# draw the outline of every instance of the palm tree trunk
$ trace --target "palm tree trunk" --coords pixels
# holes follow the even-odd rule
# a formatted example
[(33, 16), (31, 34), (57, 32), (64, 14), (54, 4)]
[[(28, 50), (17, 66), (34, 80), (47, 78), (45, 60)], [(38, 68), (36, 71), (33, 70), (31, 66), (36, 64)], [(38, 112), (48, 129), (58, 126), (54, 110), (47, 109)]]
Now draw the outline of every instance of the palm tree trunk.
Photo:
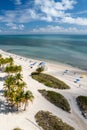
[(19, 105), (17, 103), (17, 110), (18, 112)]
[(27, 102), (25, 102), (24, 108), (24, 112), (26, 110)]

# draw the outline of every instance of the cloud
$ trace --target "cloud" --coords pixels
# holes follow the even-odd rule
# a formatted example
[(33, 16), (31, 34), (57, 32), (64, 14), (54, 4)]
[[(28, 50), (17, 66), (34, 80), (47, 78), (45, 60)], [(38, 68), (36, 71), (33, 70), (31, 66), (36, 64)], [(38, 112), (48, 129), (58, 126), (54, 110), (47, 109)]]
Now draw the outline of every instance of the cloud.
[(84, 11), (80, 11), (75, 14), (87, 14), (87, 10), (82, 10)]
[(47, 33), (52, 32), (58, 32), (63, 30), (63, 28), (59, 26), (51, 26), (49, 25), (45, 27), (36, 28), (38, 29), (33, 29), (33, 32), (44, 32), (42, 33), (49, 32)]
[(20, 9), (16, 8), (14, 9), (16, 10), (9, 10), (4, 12), (3, 15), (0, 15), (0, 22), (3, 22), (9, 24), (7, 23), (13, 24), (11, 23), (16, 23), (14, 24), (9, 26), (10, 25), (6, 25), (15, 30), (19, 29), (22, 30), (24, 25), (22, 26), (18, 26), (21, 25), (23, 23), (28, 23), (32, 21), (45, 21), (50, 23), (51, 22), (65, 24), (65, 23), (70, 24), (76, 25), (87, 26), (87, 19), (86, 17), (82, 18), (84, 17), (78, 17), (78, 15), (74, 17), (73, 17), (71, 13), (67, 13), (69, 9), (70, 10), (73, 10), (75, 5), (76, 4), (77, 4), (76, 0), (63, 0), (54, 2), (56, 1), (54, 0), (33, 0), (32, 2), (28, 1), (25, 5), (22, 5), (22, 1), (20, 0), (15, 0), (15, 4), (18, 5), (20, 5)]
[(39, 16), (40, 15), (36, 13), (35, 10), (29, 9), (24, 9), (23, 12), (19, 12), (20, 16), (18, 19), (18, 22), (21, 23), (22, 22), (23, 23), (27, 23), (34, 20), (40, 20)]
[(62, 22), (65, 23), (73, 24), (82, 25), (87, 25), (87, 18), (82, 18), (78, 17), (76, 18), (68, 17), (64, 17), (63, 19), (62, 17)]
[[(56, 2), (53, 0), (34, 0), (34, 2), (32, 2), (32, 9), (30, 4), (29, 2), (25, 5), (21, 5), (20, 9), (15, 9), (14, 11), (12, 10), (5, 11), (3, 16), (0, 16), (1, 18), (1, 22), (26, 22), (24, 23), (34, 20), (42, 20), (50, 22), (60, 21), (57, 19), (70, 15), (67, 13), (65, 13), (66, 10), (71, 9), (73, 8), (75, 3), (76, 3), (76, 0), (61, 0), (61, 2)], [(21, 4), (21, 1), (20, 0), (16, 0), (14, 1), (18, 4)]]
[(15, 5), (22, 5), (22, 0), (9, 0)]
[(76, 5), (76, 0), (61, 0), (60, 2), (56, 2), (53, 0), (45, 0), (47, 1), (43, 0), (35, 0), (35, 5), (38, 6), (44, 13), (44, 9), (48, 8), (49, 9), (62, 10), (72, 9), (74, 6), (75, 3)]
[(21, 24), (18, 26), (20, 30), (23, 30), (25, 26), (22, 24)]
[(52, 21), (57, 21), (55, 20), (60, 21), (57, 19), (62, 18), (65, 16), (68, 16), (69, 14), (70, 13), (65, 13), (65, 11), (69, 9), (73, 9), (74, 5), (75, 3), (76, 5), (76, 1), (74, 0), (63, 0), (60, 2), (56, 2), (53, 0), (45, 0), (47, 1), (41, 0), (35, 0), (35, 7), (37, 7), (37, 10), (36, 11), (40, 10), (39, 11), (39, 15), (41, 20)]
[(22, 24), (16, 25), (18, 24), (11, 23), (7, 23), (6, 26), (9, 27), (11, 28), (9, 29), (16, 30), (23, 30), (24, 29), (24, 25)]
[(80, 29), (75, 27), (71, 27), (65, 28), (61, 26), (51, 26), (49, 25), (45, 27), (41, 27), (35, 28), (30, 32), (35, 33), (74, 33), (72, 32), (77, 33), (81, 33), (79, 32), (83, 33), (87, 33), (87, 29)]
[(16, 24), (12, 23), (9, 23), (5, 24), (9, 27), (11, 27), (9, 28), (15, 30), (19, 28), (18, 27)]
[(22, 4), (21, 0), (13, 0), (15, 1), (15, 5), (21, 5)]

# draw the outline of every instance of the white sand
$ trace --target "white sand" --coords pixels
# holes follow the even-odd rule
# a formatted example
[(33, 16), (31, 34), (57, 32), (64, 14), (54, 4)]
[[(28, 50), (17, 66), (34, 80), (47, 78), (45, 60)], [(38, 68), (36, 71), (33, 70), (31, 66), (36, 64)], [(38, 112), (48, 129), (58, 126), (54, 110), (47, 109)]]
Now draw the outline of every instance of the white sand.
[[(54, 89), (47, 87), (40, 83), (32, 79), (30, 75), (36, 68), (38, 64), (41, 61), (37, 61), (37, 64), (31, 69), (29, 66), (30, 64), (35, 62), (36, 60), (26, 58), (5, 52), (1, 50), (0, 49), (0, 54), (1, 54), (5, 57), (10, 56), (14, 58), (15, 64), (21, 65), (23, 69), (23, 74), (24, 80), (27, 84), (27, 89), (29, 89), (33, 94), (35, 98), (34, 99), (33, 103), (30, 102), (28, 108), (27, 106), (27, 110), (25, 112), (15, 113), (6, 113), (6, 109), (4, 106), (5, 98), (3, 97), (1, 92), (3, 88), (3, 82), (5, 82), (1, 80), (1, 76), (2, 78), (7, 74), (0, 72), (0, 130), (13, 130), (13, 128), (18, 127), (22, 128), (24, 130), (43, 130), (37, 124), (34, 117), (36, 113), (40, 110), (50, 111), (51, 112), (55, 115), (62, 119), (65, 122), (69, 124), (75, 128), (77, 130), (87, 130), (87, 119), (86, 119), (82, 116), (80, 111), (77, 105), (75, 98), (79, 95), (86, 95), (87, 97), (87, 72), (85, 72), (79, 69), (71, 67), (71, 66), (60, 64), (56, 65), (56, 64), (47, 63), (48, 69), (46, 72), (60, 79), (66, 83), (72, 88), (68, 90), (65, 90)], [(71, 108), (71, 113), (68, 113), (55, 106), (48, 101), (43, 97), (41, 95), (38, 91), (38, 89), (55, 90), (53, 91), (59, 92), (66, 97), (69, 102), (72, 109)], [(79, 83), (74, 83), (75, 79), (80, 77), (80, 76), (85, 73), (86, 75), (83, 79), (82, 77), (80, 83), (81, 85), (79, 88)], [(63, 73), (67, 68), (69, 71), (70, 72), (63, 75)], [(75, 72), (77, 73), (74, 73)]]

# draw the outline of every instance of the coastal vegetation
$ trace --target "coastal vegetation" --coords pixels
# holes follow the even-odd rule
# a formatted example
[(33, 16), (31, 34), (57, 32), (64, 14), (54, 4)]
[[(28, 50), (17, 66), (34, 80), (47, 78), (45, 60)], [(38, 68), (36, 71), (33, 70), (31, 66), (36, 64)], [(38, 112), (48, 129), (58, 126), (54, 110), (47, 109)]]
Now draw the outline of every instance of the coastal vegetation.
[(77, 102), (77, 103), (79, 107), (82, 112), (82, 114), (86, 119), (87, 117), (87, 96), (79, 96), (76, 98)]
[(3, 67), (3, 71), (7, 73), (8, 73), (8, 75), (5, 80), (4, 83), (4, 95), (8, 103), (8, 107), (11, 109), (19, 110), (19, 108), (24, 107), (24, 110), (26, 110), (26, 106), (27, 106), (29, 101), (33, 101), (34, 97), (31, 91), (27, 90), (29, 91), (25, 91), (26, 85), (27, 84), (23, 81), (23, 77), (21, 73), (22, 69), (22, 67), (17, 65), (14, 65), (13, 59), (11, 57), (9, 58), (3, 58), (1, 55), (0, 57), (0, 61), (1, 71), (2, 69), (2, 65)]
[(12, 65), (13, 63), (13, 58), (12, 57), (4, 58), (3, 59), (2, 55), (0, 55), (0, 67), (1, 71), (4, 71), (4, 68), (8, 65)]
[(22, 70), (22, 67), (21, 66), (13, 65), (9, 65), (8, 67), (7, 65), (4, 71), (9, 74), (15, 73), (15, 74), (19, 72), (19, 74)]
[(15, 128), (12, 130), (23, 130), (20, 128)]
[(44, 90), (38, 90), (46, 99), (58, 107), (64, 110), (65, 111), (70, 112), (70, 106), (68, 102), (63, 95), (62, 95), (58, 93), (53, 91), (49, 91), (48, 89), (48, 91)]
[[(5, 72), (11, 73), (9, 72), (13, 73), (13, 74), (13, 75), (9, 75), (5, 81), (4, 86), (5, 86), (4, 91), (4, 95), (12, 108), (14, 107), (18, 110), (21, 106), (21, 104), (24, 105), (24, 110), (26, 110), (26, 107), (28, 103), (28, 101), (33, 101), (33, 97), (34, 98), (32, 94), (29, 90), (25, 92), (24, 89), (26, 87), (26, 83), (22, 80), (22, 76), (19, 72), (21, 71), (21, 66), (17, 66), (13, 65), (15, 66), (7, 66), (5, 70)], [(14, 75), (14, 74), (15, 73), (17, 74)]]
[(37, 73), (39, 74), (44, 71), (44, 68), (42, 67), (38, 67), (36, 70)]
[(59, 118), (55, 116), (51, 113), (47, 111), (40, 111), (35, 115), (36, 121), (40, 127), (41, 126), (44, 130), (75, 130), (73, 127), (65, 123)]
[(37, 71), (35, 72), (34, 72), (31, 74), (32, 78), (40, 82), (41, 83), (42, 83), (47, 86), (52, 88), (65, 89), (69, 89), (70, 87), (62, 81), (50, 75), (43, 73), (38, 73)]

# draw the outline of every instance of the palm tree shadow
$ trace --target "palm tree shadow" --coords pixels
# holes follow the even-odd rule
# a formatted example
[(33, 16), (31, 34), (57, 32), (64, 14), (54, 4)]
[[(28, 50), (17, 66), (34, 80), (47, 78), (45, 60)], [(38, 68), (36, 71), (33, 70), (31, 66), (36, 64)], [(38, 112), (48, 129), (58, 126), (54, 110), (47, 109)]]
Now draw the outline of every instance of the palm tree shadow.
[(2, 94), (3, 95), (4, 90), (0, 90), (0, 96)]
[(17, 112), (17, 109), (12, 107), (7, 101), (4, 101), (0, 100), (0, 114), (3, 113), (4, 114), (13, 113)]
[(0, 77), (0, 81), (5, 81), (8, 76), (3, 76), (5, 77)]
[(4, 81), (5, 78), (4, 77), (0, 77), (0, 81)]

